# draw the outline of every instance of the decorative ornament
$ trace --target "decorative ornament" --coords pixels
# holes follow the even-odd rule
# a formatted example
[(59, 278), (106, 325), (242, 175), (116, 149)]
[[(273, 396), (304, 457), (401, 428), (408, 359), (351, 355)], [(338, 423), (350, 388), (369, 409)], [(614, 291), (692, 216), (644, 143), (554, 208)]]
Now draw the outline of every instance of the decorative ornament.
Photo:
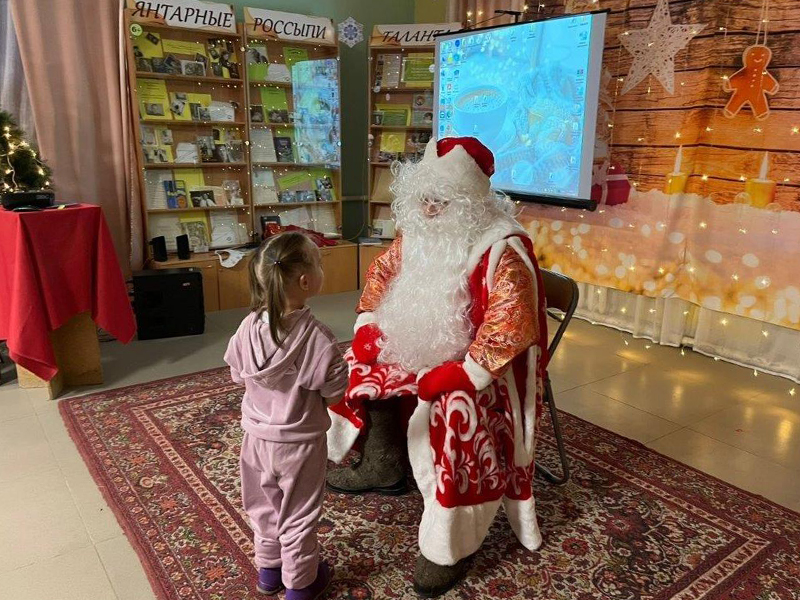
[[(767, 68), (772, 57), (772, 52), (767, 46), (768, 25), (769, 21), (767, 17), (768, 0), (763, 0), (756, 39), (756, 43), (746, 48), (742, 56), (743, 68), (724, 80), (723, 87), (724, 91), (732, 94), (723, 110), (723, 114), (728, 118), (734, 118), (745, 105), (749, 104), (755, 118), (760, 121), (768, 118), (770, 111), (767, 95), (775, 94), (779, 89), (778, 81), (768, 72)], [(764, 25), (763, 38), (763, 43), (759, 43), (762, 23)]]
[(341, 41), (351, 48), (364, 40), (363, 25), (355, 20), (351, 17), (349, 17), (338, 24), (337, 28), (340, 40)]
[(633, 57), (633, 62), (621, 93), (625, 94), (630, 91), (650, 74), (654, 75), (670, 95), (674, 94), (674, 58), (677, 53), (688, 45), (690, 40), (706, 27), (706, 24), (688, 24), (672, 25), (668, 0), (658, 0), (647, 29), (623, 32), (619, 36), (620, 42)]

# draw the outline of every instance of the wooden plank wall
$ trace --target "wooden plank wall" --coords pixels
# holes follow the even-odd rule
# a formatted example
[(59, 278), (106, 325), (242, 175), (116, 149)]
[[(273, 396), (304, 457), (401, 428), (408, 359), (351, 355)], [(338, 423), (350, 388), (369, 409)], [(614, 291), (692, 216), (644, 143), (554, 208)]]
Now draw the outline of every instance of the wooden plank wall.
[[(567, 0), (575, 11), (610, 9), (603, 64), (612, 76), (608, 89), (612, 104), (611, 158), (623, 165), (640, 191), (663, 187), (665, 174), (671, 172), (678, 145), (684, 146), (684, 171), (691, 173), (686, 191), (711, 196), (718, 202), (732, 202), (737, 193), (744, 191), (743, 178), (757, 177), (765, 149), (771, 154), (770, 178), (778, 183), (777, 200), (783, 208), (800, 211), (800, 0), (770, 0), (768, 45), (774, 52), (768, 71), (780, 82), (780, 90), (770, 98), (771, 114), (765, 121), (756, 121), (748, 105), (733, 120), (723, 116), (722, 109), (730, 97), (723, 89), (723, 81), (742, 67), (741, 57), (745, 48), (755, 43), (761, 11), (761, 0), (670, 0), (672, 23), (707, 23), (706, 27), (675, 58), (675, 95), (670, 95), (652, 75), (625, 95), (620, 94), (633, 59), (619, 41), (619, 33), (647, 27), (657, 0)], [(528, 18), (564, 13), (565, 0), (541, 0), (530, 4)]]

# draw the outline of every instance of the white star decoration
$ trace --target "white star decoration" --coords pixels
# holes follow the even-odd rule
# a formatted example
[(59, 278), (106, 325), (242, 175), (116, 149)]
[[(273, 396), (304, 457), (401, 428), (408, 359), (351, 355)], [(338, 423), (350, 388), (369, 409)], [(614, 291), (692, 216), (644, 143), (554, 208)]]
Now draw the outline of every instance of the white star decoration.
[(639, 30), (625, 32), (619, 35), (620, 42), (633, 57), (633, 62), (622, 90), (621, 95), (629, 92), (651, 73), (670, 94), (674, 94), (674, 56), (686, 46), (692, 38), (705, 28), (707, 24), (690, 24), (672, 25), (668, 0), (659, 0), (647, 28)]
[(364, 40), (363, 29), (363, 25), (355, 20), (351, 16), (338, 24), (338, 30), (340, 41), (341, 41), (351, 48)]

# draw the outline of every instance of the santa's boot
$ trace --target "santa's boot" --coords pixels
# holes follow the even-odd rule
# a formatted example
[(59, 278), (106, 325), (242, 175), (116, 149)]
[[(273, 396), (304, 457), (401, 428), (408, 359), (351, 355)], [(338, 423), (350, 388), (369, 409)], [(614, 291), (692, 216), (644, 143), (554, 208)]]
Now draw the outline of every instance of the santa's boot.
[(416, 593), (425, 598), (435, 598), (445, 593), (451, 589), (464, 578), (468, 570), (469, 557), (463, 559), (451, 566), (441, 566), (430, 561), (420, 554), (417, 560), (414, 576), (414, 589)]
[(365, 402), (364, 406), (368, 414), (366, 436), (360, 461), (353, 467), (339, 468), (328, 473), (327, 485), (330, 490), (338, 493), (357, 494), (374, 492), (385, 495), (403, 495), (408, 489), (406, 471), (406, 448), (405, 431), (400, 424), (401, 420), (398, 402), (392, 399), (384, 401)]

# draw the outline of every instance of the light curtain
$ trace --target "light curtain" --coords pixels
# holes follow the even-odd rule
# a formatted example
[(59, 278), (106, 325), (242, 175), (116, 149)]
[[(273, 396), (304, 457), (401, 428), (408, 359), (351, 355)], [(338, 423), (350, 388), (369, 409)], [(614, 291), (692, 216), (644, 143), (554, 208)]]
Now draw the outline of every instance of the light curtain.
[(122, 21), (121, 0), (11, 0), (12, 14), (31, 100), (41, 154), (51, 168), (58, 200), (64, 202), (84, 202), (101, 206), (109, 225), (119, 260), (125, 272), (141, 267), (143, 255), (138, 183), (133, 150), (134, 146), (126, 86), (121, 28)]
[(26, 139), (32, 144), (36, 144), (35, 126), (17, 40), (11, 16), (11, 10), (9, 0), (0, 0), (0, 109), (12, 114), (20, 127), (25, 133)]

